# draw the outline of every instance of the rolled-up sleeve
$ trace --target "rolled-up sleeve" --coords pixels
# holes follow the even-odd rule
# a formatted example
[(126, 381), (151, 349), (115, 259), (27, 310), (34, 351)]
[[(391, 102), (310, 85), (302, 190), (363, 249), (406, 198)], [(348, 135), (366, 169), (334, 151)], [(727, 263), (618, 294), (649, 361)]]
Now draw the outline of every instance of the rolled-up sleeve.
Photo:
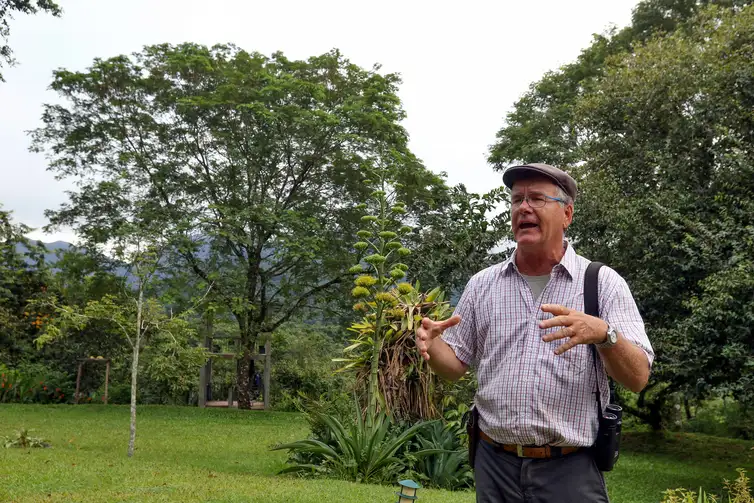
[(615, 328), (620, 334), (630, 342), (642, 349), (646, 355), (651, 369), (655, 355), (645, 329), (644, 323), (627, 282), (615, 271), (608, 267), (601, 267), (600, 272), (600, 317)]
[(476, 366), (477, 356), (476, 325), (477, 325), (475, 309), (477, 293), (475, 286), (477, 278), (473, 276), (467, 283), (455, 309), (453, 315), (458, 315), (462, 318), (459, 324), (449, 328), (444, 331), (442, 338), (453, 350), (456, 356), (460, 361), (469, 366)]

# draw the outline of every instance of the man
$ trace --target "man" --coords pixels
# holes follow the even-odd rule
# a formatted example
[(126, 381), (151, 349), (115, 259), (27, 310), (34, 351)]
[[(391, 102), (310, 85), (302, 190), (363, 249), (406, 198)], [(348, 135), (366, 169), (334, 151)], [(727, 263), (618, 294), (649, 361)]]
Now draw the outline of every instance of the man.
[[(474, 401), (479, 413), (480, 437), (475, 460), (476, 500), (481, 503), (533, 503), (608, 502), (604, 479), (587, 448), (594, 444), (598, 429), (596, 390), (598, 384), (602, 397), (609, 397), (608, 375), (632, 391), (639, 392), (647, 383), (654, 355), (641, 318), (626, 282), (611, 267), (601, 267), (598, 278), (599, 317), (584, 315), (583, 280), (589, 261), (576, 253), (564, 234), (572, 220), (578, 184), (567, 173), (547, 164), (530, 164), (508, 168), (503, 175), (504, 184), (511, 190), (511, 219), (516, 248), (510, 259), (479, 272), (470, 279), (451, 318), (439, 323), (425, 318), (417, 332), (417, 348), (437, 374), (451, 380), (459, 379), (471, 365), (477, 370), (478, 390)], [(594, 367), (590, 345), (598, 348), (597, 372)]]

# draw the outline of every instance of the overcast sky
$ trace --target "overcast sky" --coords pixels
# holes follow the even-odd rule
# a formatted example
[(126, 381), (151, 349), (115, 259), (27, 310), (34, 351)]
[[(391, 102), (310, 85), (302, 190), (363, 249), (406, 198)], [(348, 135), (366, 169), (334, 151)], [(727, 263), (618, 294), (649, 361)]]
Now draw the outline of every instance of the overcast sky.
[[(464, 183), (471, 191), (484, 192), (501, 185), (501, 178), (486, 161), (487, 151), (511, 106), (541, 74), (573, 60), (591, 42), (592, 36), (614, 25), (627, 26), (636, 0), (511, 0), (446, 2), (409, 0), (372, 2), (321, 0), (264, 0), (58, 0), (65, 12), (59, 20), (46, 15), (20, 16), (11, 22), (11, 43), (19, 66), (3, 70), (7, 83), (0, 83), (0, 204), (19, 221), (37, 229), (46, 224), (44, 209), (55, 208), (66, 199), (64, 192), (71, 184), (54, 180), (42, 155), (28, 153), (29, 139), (26, 131), (39, 126), (42, 104), (56, 99), (48, 87), (53, 69), (84, 70), (94, 59), (139, 51), (144, 45), (168, 42), (233, 43), (247, 50), (268, 54), (280, 50), (291, 58), (303, 58), (337, 48), (351, 61), (364, 67), (381, 64), (384, 72), (399, 72), (404, 80), (399, 92), (408, 116), (404, 125), (410, 134), (412, 151), (433, 171), (447, 173), (449, 184)], [(47, 240), (75, 240), (69, 230), (50, 235), (34, 232), (30, 236)]]

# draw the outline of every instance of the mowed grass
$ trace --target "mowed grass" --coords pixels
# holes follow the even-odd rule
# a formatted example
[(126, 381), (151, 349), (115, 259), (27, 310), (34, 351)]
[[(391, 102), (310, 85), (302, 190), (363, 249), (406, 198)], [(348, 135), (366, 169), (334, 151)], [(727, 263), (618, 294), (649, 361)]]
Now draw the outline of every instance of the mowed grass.
[[(216, 502), (323, 503), (331, 502), (364, 503), (392, 502), (396, 500), (395, 487), (351, 483), (337, 480), (311, 480), (275, 474), (284, 465), (285, 451), (269, 452), (270, 445), (304, 438), (308, 427), (301, 415), (288, 413), (154, 406), (138, 408), (137, 453), (130, 459), (126, 457), (129, 409), (122, 406), (45, 406), (0, 404), (0, 436), (13, 434), (19, 428), (35, 429), (33, 433), (52, 441), (53, 449), (0, 449), (0, 501), (27, 502), (182, 502), (193, 501)], [(679, 486), (695, 488), (701, 485), (719, 493), (723, 478), (736, 478), (735, 467), (742, 467), (754, 472), (754, 451), (751, 443), (700, 436), (634, 434), (626, 436), (620, 461), (615, 471), (606, 475), (612, 503), (636, 503), (659, 502), (665, 489)], [(475, 499), (472, 492), (453, 492), (424, 489), (420, 493), (420, 502), (451, 503), (473, 503)]]

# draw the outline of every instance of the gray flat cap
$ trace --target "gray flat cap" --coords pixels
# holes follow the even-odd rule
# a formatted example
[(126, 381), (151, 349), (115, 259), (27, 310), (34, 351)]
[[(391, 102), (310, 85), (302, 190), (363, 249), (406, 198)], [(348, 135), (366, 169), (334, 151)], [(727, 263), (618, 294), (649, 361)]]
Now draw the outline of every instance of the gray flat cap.
[(532, 163), (530, 164), (513, 166), (506, 169), (503, 175), (503, 181), (506, 187), (511, 189), (515, 181), (519, 179), (536, 175), (543, 176), (549, 178), (574, 200), (576, 199), (577, 191), (577, 184), (575, 180), (565, 172), (551, 165), (539, 163)]

